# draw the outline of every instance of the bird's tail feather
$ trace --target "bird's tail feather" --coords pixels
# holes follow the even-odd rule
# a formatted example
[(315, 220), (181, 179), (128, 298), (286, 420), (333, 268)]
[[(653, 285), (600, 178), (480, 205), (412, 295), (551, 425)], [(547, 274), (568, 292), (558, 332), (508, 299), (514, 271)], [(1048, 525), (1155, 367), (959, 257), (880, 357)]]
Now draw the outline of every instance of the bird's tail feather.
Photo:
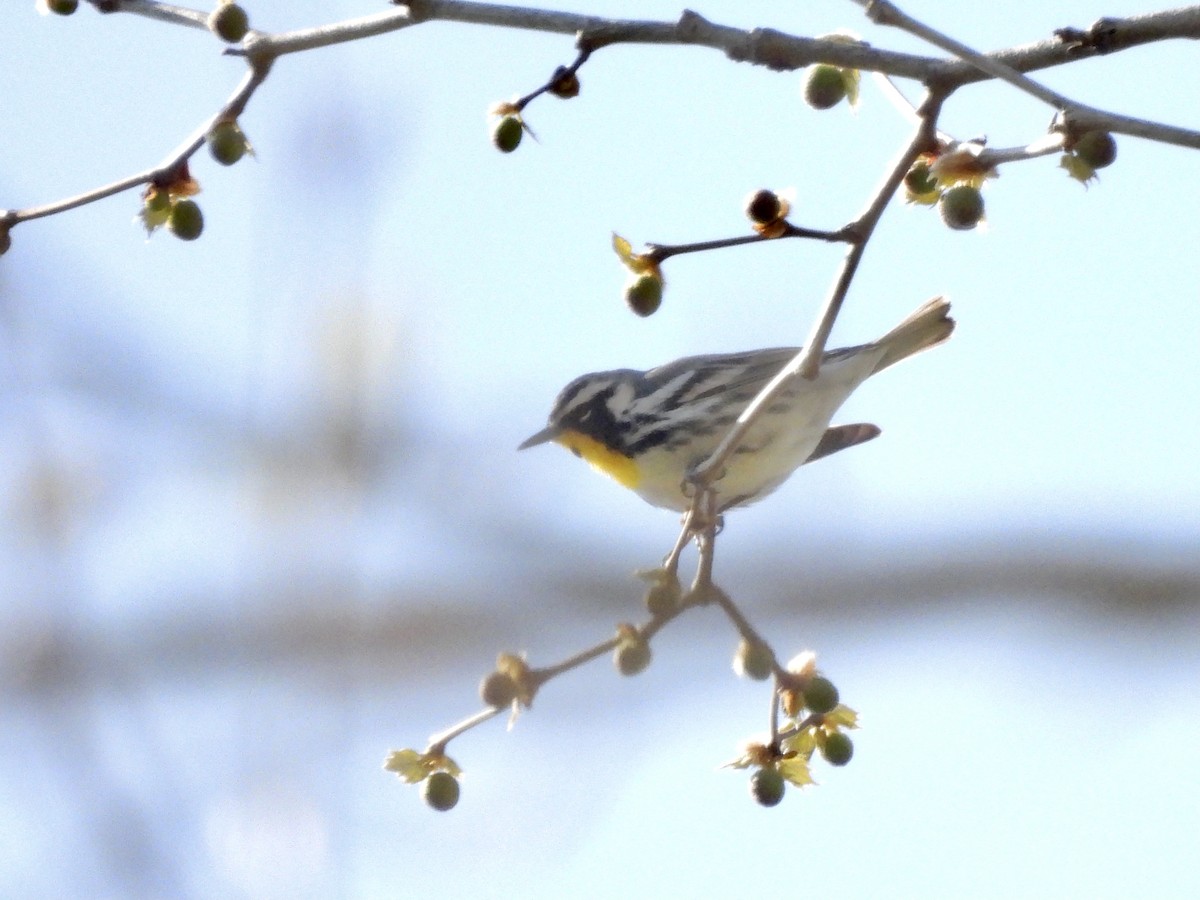
[(873, 371), (876, 373), (912, 355), (941, 343), (949, 338), (955, 326), (955, 322), (949, 315), (950, 304), (944, 297), (937, 297), (921, 307), (876, 343), (886, 350)]

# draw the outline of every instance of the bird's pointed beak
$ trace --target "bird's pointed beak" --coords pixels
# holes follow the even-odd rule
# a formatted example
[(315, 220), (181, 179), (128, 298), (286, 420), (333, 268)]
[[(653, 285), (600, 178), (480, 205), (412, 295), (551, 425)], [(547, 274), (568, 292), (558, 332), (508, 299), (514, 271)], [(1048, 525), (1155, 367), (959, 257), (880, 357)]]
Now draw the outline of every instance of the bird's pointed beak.
[(560, 427), (552, 424), (531, 436), (521, 443), (517, 449), (520, 451), (541, 444), (555, 440), (563, 431)]

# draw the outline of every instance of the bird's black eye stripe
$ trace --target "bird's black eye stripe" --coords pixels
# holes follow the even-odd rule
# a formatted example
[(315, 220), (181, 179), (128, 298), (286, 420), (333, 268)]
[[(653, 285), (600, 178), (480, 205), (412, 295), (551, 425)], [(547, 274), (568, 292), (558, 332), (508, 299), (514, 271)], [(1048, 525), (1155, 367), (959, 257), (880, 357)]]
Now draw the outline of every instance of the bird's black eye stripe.
[(628, 453), (635, 455), (668, 443), (672, 435), (677, 430), (672, 426), (665, 426), (653, 430), (642, 432), (637, 440), (626, 449)]
[(618, 385), (614, 383), (589, 398), (582, 404), (566, 413), (563, 419), (564, 423), (595, 439), (610, 449), (622, 450), (625, 442), (625, 431), (618, 422), (607, 402), (616, 394)]

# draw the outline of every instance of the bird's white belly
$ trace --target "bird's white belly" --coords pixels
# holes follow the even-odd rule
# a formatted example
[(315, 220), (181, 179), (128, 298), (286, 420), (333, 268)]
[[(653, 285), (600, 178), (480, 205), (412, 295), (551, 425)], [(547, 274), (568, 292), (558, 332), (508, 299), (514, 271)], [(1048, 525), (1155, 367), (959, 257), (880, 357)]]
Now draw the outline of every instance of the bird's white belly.
[[(752, 503), (779, 487), (815, 450), (836, 411), (872, 369), (874, 358), (849, 360), (840, 365), (826, 367), (816, 383), (796, 380), (794, 391), (798, 395), (777, 400), (762, 412), (727, 462), (724, 474), (714, 485), (721, 509)], [(688, 508), (690, 499), (683, 482), (687, 469), (681, 470), (682, 460), (678, 453), (657, 449), (647, 452), (639, 462), (643, 474), (640, 483), (634, 489), (645, 500), (653, 505), (682, 511)], [(699, 464), (716, 448), (726, 433), (716, 433), (688, 448), (687, 467)]]

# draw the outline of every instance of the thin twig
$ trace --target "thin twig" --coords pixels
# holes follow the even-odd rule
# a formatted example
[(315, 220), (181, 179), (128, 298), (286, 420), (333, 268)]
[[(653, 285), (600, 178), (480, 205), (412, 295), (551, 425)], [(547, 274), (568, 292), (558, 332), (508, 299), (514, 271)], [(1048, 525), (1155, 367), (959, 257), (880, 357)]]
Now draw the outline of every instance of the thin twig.
[(1060, 152), (1064, 149), (1065, 134), (1060, 131), (1056, 131), (1024, 146), (1007, 148), (986, 148), (979, 153), (978, 162), (982, 168), (991, 169), (1003, 164), (1036, 158)]
[[(693, 12), (685, 11), (677, 22), (606, 19), (601, 17), (462, 0), (414, 0), (406, 4), (415, 20), (440, 20), (550, 32), (585, 35), (593, 49), (618, 43), (699, 45), (722, 51), (732, 60), (767, 66), (776, 70), (795, 70), (819, 62), (925, 81), (932, 77), (954, 86), (989, 78), (970, 63), (895, 52), (860, 43), (802, 37), (767, 28), (745, 30), (714, 23)], [(1171, 38), (1200, 38), (1200, 6), (1179, 10), (1169, 10), (1134, 19), (1115, 20), (1124, 30), (1117, 51)], [(1017, 71), (1026, 72), (1075, 62), (1082, 58), (1078, 48), (1060, 40), (1049, 41), (989, 54)], [(863, 7), (868, 0), (853, 0)]]
[(769, 724), (770, 746), (778, 751), (780, 745), (779, 718), (781, 698), (780, 682), (776, 679), (773, 685), (770, 697)]
[(125, 12), (177, 25), (202, 29), (207, 29), (208, 13), (189, 8), (176, 6), (154, 0), (88, 0), (98, 9), (104, 12)]
[(548, 81), (533, 91), (517, 100), (513, 104), (519, 112), (535, 99), (543, 94), (551, 91), (568, 79), (574, 80), (574, 86), (576, 94), (579, 88), (578, 81), (574, 79), (579, 70), (588, 59), (593, 51), (592, 47), (581, 43), (575, 60), (571, 65), (557, 69)]
[(581, 666), (615, 649), (620, 642), (620, 638), (611, 638), (575, 654), (565, 660), (547, 667), (532, 669), (530, 673), (530, 679), (534, 688), (539, 688), (548, 681), (564, 673)]
[(723, 590), (714, 589), (711, 594), (712, 599), (721, 609), (734, 625), (741, 637), (750, 643), (770, 646), (753, 626), (733, 600)]
[(1004, 81), (1057, 109), (1065, 109), (1071, 103), (1065, 97), (1043, 86), (995, 58), (982, 54), (935, 29), (909, 16), (888, 0), (851, 0), (863, 8), (868, 17), (877, 24), (895, 27), (914, 35), (931, 44), (949, 52), (994, 78)]
[(215, 123), (227, 118), (237, 118), (243, 111), (250, 98), (265, 79), (269, 71), (269, 65), (256, 63), (245, 74), (240, 84), (220, 110), (204, 122), (176, 148), (169, 153), (157, 166), (69, 198), (35, 207), (0, 211), (0, 225), (7, 226), (59, 213), (103, 199), (141, 185), (152, 183), (163, 178), (177, 169), (204, 144), (205, 138)]
[[(606, 19), (602, 17), (456, 0), (414, 0), (401, 9), (317, 27), (275, 34), (250, 31), (240, 47), (227, 48), (226, 54), (250, 57), (263, 72), (277, 56), (370, 37), (437, 19), (579, 35), (579, 46), (590, 50), (618, 43), (700, 45), (723, 51), (730, 59), (787, 71), (820, 62), (919, 80), (948, 92), (958, 87), (1005, 72), (1005, 80), (1024, 72), (1070, 63), (1087, 57), (1077, 42), (1058, 40), (981, 55), (961, 45), (954, 45), (972, 56), (969, 61), (950, 61), (889, 51), (862, 44), (800, 37), (769, 29), (744, 30), (715, 24), (688, 10), (675, 22)], [(1199, 131), (1093, 109), (1036, 85), (1034, 93), (1068, 113), (1068, 124), (1078, 129), (1097, 128), (1200, 150)], [(1200, 38), (1200, 5), (1127, 19), (1108, 20), (1118, 37), (1106, 53), (1172, 38)], [(191, 149), (161, 165), (63, 200), (21, 210), (0, 210), (0, 227), (77, 208), (153, 180), (194, 152), (202, 138), (191, 137), (184, 145)], [(134, 14), (192, 28), (206, 28), (207, 13), (151, 0), (104, 0), (104, 11)], [(261, 77), (241, 100), (244, 107)], [(851, 0), (866, 9), (873, 0)], [(1025, 89), (1035, 82), (1012, 82)], [(883, 7), (898, 14), (893, 4)]]
[(660, 263), (676, 255), (698, 252), (703, 252), (787, 238), (798, 238), (819, 240), (829, 242), (848, 242), (849, 237), (845, 229), (833, 231), (807, 228), (782, 220), (779, 231), (768, 234), (758, 233), (678, 245), (649, 244), (644, 255)]
[(782, 742), (787, 740), (822, 723), (824, 719), (824, 714), (811, 713), (808, 716), (791, 727), (782, 731), (778, 732), (777, 739)]
[[(998, 54), (983, 54), (906, 14), (889, 0), (850, 0), (863, 8), (870, 19), (878, 24), (899, 28), (949, 52), (989, 77), (1004, 81), (1061, 112), (1069, 125), (1080, 130), (1098, 129), (1151, 139), (1200, 150), (1200, 132), (1194, 130), (1132, 117), (1088, 106), (1050, 89), (1025, 75), (1022, 70), (1040, 67), (1013, 65)], [(1168, 11), (1165, 15), (1173, 15), (1180, 28), (1177, 37), (1200, 38), (1200, 7), (1192, 7), (1187, 10)], [(928, 85), (951, 90), (968, 82), (961, 77), (961, 73), (948, 71), (942, 75), (924, 79)], [(1037, 46), (1070, 52), (1070, 44), (1047, 42)], [(1118, 20), (1111, 20), (1114, 29), (1120, 26)], [(1122, 46), (1134, 46), (1131, 41)]]
[[(545, 667), (529, 669), (527, 686), (532, 696), (548, 682), (558, 677), (616, 649), (622, 638), (618, 636), (603, 641), (576, 653), (560, 662)], [(451, 727), (431, 737), (426, 753), (444, 753), (449, 741), (492, 718), (509, 707), (490, 707), (472, 715)], [(686, 611), (702, 604), (695, 596), (691, 596), (675, 609), (652, 618), (635, 629), (643, 640), (648, 641), (671, 621)], [(711, 552), (708, 571), (711, 576)]]
[(320, 26), (271, 35), (256, 33), (245, 42), (244, 49), (231, 48), (228, 52), (234, 55), (266, 54), (273, 58), (284, 55), (346, 43), (400, 30), (419, 23), (407, 10), (393, 10)]
[(443, 754), (450, 741), (471, 729), (493, 718), (506, 710), (506, 707), (489, 707), (474, 714), (445, 730), (430, 737), (426, 752), (428, 754), (436, 753)]

